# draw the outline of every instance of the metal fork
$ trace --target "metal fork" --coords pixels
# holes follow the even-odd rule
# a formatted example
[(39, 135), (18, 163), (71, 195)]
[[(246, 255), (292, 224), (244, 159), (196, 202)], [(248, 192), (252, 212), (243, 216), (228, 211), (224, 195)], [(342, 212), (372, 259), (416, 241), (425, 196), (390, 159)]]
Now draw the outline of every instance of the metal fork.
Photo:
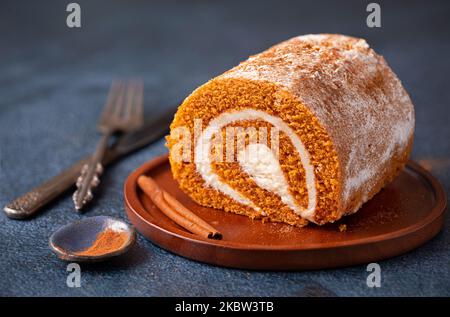
[(143, 125), (143, 85), (142, 81), (136, 80), (127, 82), (119, 81), (113, 82), (102, 114), (98, 123), (98, 129), (102, 136), (100, 141), (96, 149), (89, 162), (83, 166), (81, 173), (76, 182), (77, 189), (73, 195), (73, 199), (76, 209), (79, 210), (93, 198), (93, 189), (98, 186), (100, 182), (99, 178), (103, 171), (102, 161), (108, 147), (110, 138), (116, 133), (121, 132), (129, 132), (137, 129)]

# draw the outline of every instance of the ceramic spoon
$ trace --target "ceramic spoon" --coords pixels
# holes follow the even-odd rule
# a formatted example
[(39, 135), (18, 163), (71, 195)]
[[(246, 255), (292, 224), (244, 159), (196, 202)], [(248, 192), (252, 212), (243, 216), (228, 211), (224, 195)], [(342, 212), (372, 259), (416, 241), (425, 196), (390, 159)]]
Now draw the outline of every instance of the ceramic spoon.
[[(90, 217), (71, 223), (60, 228), (50, 237), (49, 244), (50, 248), (56, 253), (59, 258), (66, 261), (83, 262), (92, 262), (105, 260), (124, 253), (129, 250), (136, 240), (136, 233), (133, 227), (121, 220), (106, 216), (98, 216), (94, 217)], [(115, 239), (116, 243), (106, 246), (102, 243), (96, 243), (101, 236), (108, 232), (114, 236), (120, 235), (120, 239)], [(95, 246), (95, 254), (86, 251), (91, 249)], [(103, 240), (105, 242), (112, 242), (112, 238)]]

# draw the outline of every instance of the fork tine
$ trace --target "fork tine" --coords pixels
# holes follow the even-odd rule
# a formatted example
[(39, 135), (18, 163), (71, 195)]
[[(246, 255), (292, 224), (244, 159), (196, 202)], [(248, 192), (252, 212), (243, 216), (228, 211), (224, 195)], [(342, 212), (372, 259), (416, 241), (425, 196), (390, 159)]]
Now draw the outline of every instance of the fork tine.
[(104, 106), (100, 120), (101, 123), (105, 123), (113, 112), (114, 110), (116, 97), (118, 92), (121, 88), (121, 82), (116, 80), (111, 84), (111, 86), (108, 95), (106, 104)]
[(124, 116), (126, 119), (130, 119), (131, 118), (134, 105), (134, 101), (136, 93), (136, 89), (135, 85), (133, 81), (130, 81), (129, 85), (128, 83), (127, 92), (126, 103), (124, 111)]
[(107, 130), (117, 130), (128, 131), (140, 127), (143, 123), (143, 82), (140, 80), (131, 80), (127, 82), (121, 81), (114, 81), (111, 87), (107, 102), (99, 124), (100, 129)]
[(116, 98), (114, 102), (114, 108), (112, 114), (115, 118), (121, 118), (121, 117), (123, 113), (124, 104), (125, 100), (126, 86), (124, 82), (120, 82), (120, 88), (117, 93)]
[(134, 118), (137, 125), (142, 125), (143, 123), (143, 95), (144, 93), (143, 84), (142, 80), (136, 80), (135, 83), (136, 87), (135, 100), (134, 114)]

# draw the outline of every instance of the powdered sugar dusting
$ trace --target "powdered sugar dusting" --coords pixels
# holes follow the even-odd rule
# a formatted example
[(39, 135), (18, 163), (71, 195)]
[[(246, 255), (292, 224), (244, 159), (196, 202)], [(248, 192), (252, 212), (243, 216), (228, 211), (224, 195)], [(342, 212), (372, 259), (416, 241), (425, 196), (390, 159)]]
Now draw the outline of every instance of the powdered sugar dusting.
[(368, 194), (379, 180), (381, 173), (394, 155), (402, 153), (406, 148), (412, 137), (414, 126), (414, 110), (410, 99), (396, 76), (391, 70), (383, 58), (375, 53), (364, 40), (341, 35), (325, 34), (311, 34), (293, 38), (252, 57), (218, 78), (241, 78), (258, 81), (267, 81), (275, 84), (297, 97), (319, 120), (331, 137), (339, 157), (342, 170), (342, 197), (345, 206), (351, 201), (356, 191), (362, 191), (363, 201), (367, 200)]

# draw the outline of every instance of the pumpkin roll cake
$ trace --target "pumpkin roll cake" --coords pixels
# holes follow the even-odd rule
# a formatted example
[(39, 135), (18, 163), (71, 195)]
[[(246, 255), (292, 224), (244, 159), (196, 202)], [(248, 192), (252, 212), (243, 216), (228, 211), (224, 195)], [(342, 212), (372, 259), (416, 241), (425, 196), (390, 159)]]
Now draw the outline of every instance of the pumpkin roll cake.
[(319, 34), (295, 37), (254, 56), (196, 89), (180, 106), (171, 125), (167, 143), (172, 172), (181, 189), (198, 204), (254, 218), (303, 226), (310, 222), (320, 225), (338, 220), (343, 216), (354, 213), (397, 175), (404, 166), (411, 150), (414, 126), (414, 108), (400, 81), (387, 64), (383, 57), (375, 53), (364, 40), (342, 35)]

